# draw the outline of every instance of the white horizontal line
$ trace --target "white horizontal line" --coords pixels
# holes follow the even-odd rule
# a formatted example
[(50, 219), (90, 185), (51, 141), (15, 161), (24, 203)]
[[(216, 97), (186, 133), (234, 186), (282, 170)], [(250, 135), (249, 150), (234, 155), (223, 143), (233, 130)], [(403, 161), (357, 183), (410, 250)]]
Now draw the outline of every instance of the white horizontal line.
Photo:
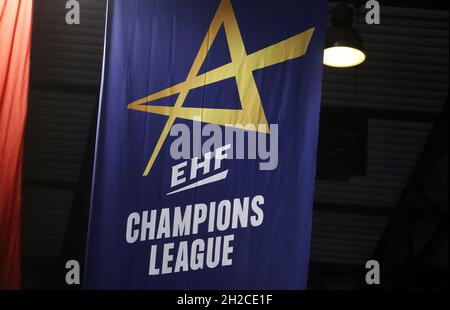
[(204, 179), (176, 190), (168, 193), (165, 195), (170, 195), (184, 191), (197, 187), (216, 182), (224, 179), (227, 177), (228, 170), (224, 171), (208, 177)]

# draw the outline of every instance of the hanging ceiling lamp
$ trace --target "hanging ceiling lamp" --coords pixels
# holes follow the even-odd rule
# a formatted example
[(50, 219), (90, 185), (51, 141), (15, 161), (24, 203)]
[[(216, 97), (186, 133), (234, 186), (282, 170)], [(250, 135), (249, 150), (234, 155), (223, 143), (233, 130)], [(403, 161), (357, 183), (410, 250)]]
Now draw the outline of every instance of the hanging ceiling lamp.
[(327, 38), (324, 53), (324, 64), (333, 67), (352, 67), (361, 64), (366, 58), (362, 41), (360, 36), (356, 30), (352, 27), (353, 17), (353, 9), (344, 4), (338, 4), (333, 8), (332, 15), (332, 25), (327, 32)]

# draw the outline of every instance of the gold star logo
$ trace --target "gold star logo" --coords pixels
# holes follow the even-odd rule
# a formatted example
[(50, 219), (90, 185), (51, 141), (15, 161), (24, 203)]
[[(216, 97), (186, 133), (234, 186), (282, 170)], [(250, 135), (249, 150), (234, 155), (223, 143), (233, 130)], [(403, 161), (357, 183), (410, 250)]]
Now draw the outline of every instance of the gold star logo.
[[(148, 175), (176, 118), (191, 120), (200, 120), (201, 122), (240, 128), (240, 124), (249, 125), (254, 125), (256, 131), (269, 133), (269, 128), (260, 97), (253, 75), (254, 70), (260, 69), (303, 56), (305, 54), (315, 28), (310, 28), (301, 33), (251, 54), (247, 55), (244, 44), (230, 0), (222, 0), (185, 81), (128, 104), (129, 109), (162, 115), (169, 117), (143, 174), (144, 176)], [(224, 80), (232, 77), (236, 78), (236, 82), (241, 104), (241, 110), (229, 109), (203, 108), (183, 107), (184, 102), (190, 90)], [(232, 62), (200, 75), (198, 73), (222, 25), (223, 25), (230, 52)], [(176, 94), (179, 94), (174, 106), (152, 106), (147, 103)]]

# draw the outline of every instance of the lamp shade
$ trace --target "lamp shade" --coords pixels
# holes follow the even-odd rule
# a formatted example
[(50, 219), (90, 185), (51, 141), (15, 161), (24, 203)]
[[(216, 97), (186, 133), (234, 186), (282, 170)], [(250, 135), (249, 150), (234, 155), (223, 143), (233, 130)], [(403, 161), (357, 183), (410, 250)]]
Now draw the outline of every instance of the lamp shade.
[(324, 64), (329, 66), (338, 67), (350, 67), (358, 65), (365, 61), (365, 57), (364, 48), (362, 40), (358, 32), (352, 27), (353, 15), (353, 10), (348, 6), (343, 4), (339, 4), (332, 10), (332, 21), (333, 25), (328, 29), (324, 55)]

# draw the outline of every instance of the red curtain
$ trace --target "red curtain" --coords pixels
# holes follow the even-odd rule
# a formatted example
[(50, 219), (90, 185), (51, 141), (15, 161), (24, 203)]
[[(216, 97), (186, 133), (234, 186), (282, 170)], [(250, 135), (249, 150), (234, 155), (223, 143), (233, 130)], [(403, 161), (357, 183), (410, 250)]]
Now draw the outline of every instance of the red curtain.
[(20, 289), (21, 285), (20, 264), (20, 216), (21, 194), (22, 160), (24, 128), (27, 108), (32, 20), (32, 8), (33, 0), (0, 0), (0, 289)]

